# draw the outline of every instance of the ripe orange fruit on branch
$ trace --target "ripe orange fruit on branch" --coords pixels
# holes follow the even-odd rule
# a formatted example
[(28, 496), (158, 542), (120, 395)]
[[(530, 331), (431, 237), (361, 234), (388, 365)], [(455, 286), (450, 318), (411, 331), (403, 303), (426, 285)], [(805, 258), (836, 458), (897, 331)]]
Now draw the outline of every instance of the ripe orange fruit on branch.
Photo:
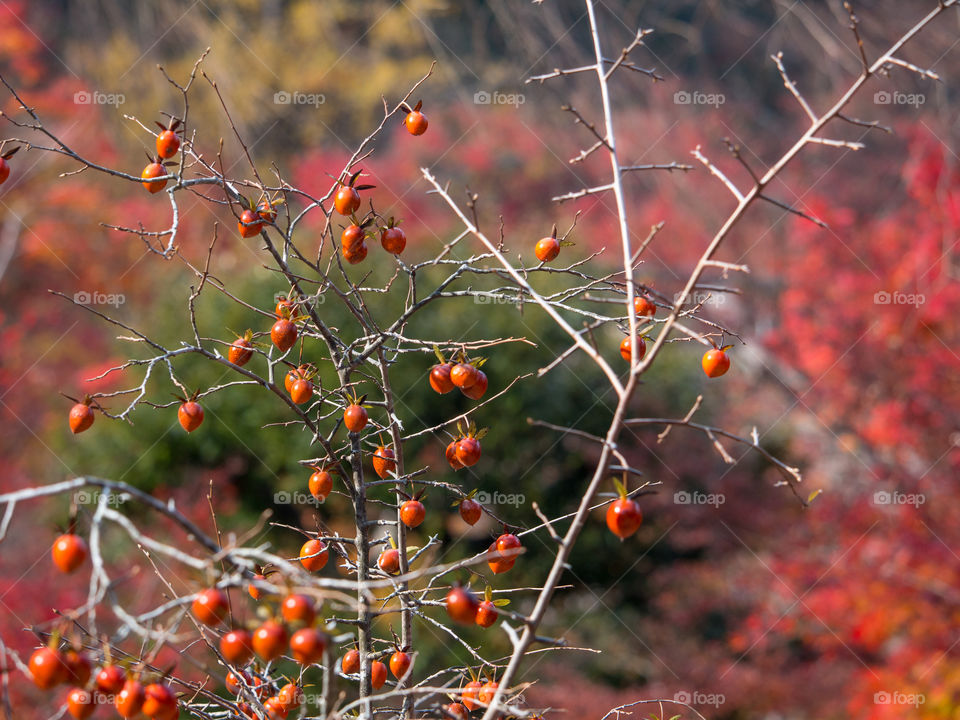
[(299, 317), (300, 313), (298, 306), (289, 298), (283, 298), (278, 300), (275, 310), (275, 314), (278, 319), (285, 317), (292, 319)]
[(226, 594), (218, 588), (210, 588), (199, 593), (192, 603), (192, 614), (202, 623), (212, 627), (218, 625), (226, 616), (229, 610), (229, 604)]
[(262, 230), (262, 218), (253, 210), (248, 208), (243, 210), (238, 221), (238, 231), (243, 238), (249, 238), (258, 235)]
[(711, 378), (719, 377), (725, 374), (730, 368), (730, 359), (726, 352), (731, 346), (726, 346), (722, 348), (714, 348), (706, 352), (702, 359), (702, 367), (706, 375)]
[(282, 702), (276, 695), (267, 699), (263, 704), (268, 720), (286, 720), (289, 713), (284, 707)]
[(274, 620), (267, 620), (254, 631), (252, 643), (256, 655), (264, 661), (269, 662), (279, 657), (287, 646), (287, 633), (284, 626)]
[(639, 505), (635, 500), (628, 498), (625, 484), (617, 480), (616, 485), (620, 497), (609, 506), (606, 515), (606, 520), (608, 527), (614, 534), (623, 539), (632, 535), (637, 531), (642, 523), (642, 513)]
[(409, 133), (415, 136), (419, 136), (426, 132), (428, 125), (427, 117), (421, 111), (422, 105), (422, 101), (418, 101), (417, 105), (406, 116), (404, 122), (405, 126)]
[(350, 649), (343, 657), (341, 663), (342, 672), (347, 675), (359, 673), (360, 669), (360, 655), (358, 649)]
[(341, 235), (341, 251), (344, 258), (349, 264), (356, 264), (362, 261), (367, 256), (367, 247), (365, 243), (366, 233), (365, 227), (367, 223), (360, 225), (353, 223), (344, 229)]
[(425, 507), (418, 499), (410, 499), (403, 503), (400, 509), (400, 517), (403, 523), (409, 528), (414, 528), (420, 525), (425, 518)]
[(93, 714), (97, 706), (94, 695), (89, 691), (78, 687), (71, 690), (67, 697), (67, 711), (76, 720), (85, 720)]
[(344, 414), (344, 424), (350, 432), (360, 432), (367, 425), (368, 419), (368, 415), (366, 410), (360, 403), (353, 403), (346, 408)]
[(225, 680), (225, 687), (229, 693), (235, 695), (240, 692), (241, 686), (242, 688), (241, 680), (248, 685), (252, 684), (251, 676), (247, 672), (240, 671), (239, 674), (229, 671)]
[[(629, 336), (623, 339), (619, 348), (622, 358), (627, 362), (631, 362), (631, 350), (633, 344)], [(646, 348), (645, 342), (643, 338), (639, 338), (636, 351), (638, 361), (644, 357)]]
[(72, 649), (69, 649), (62, 653), (61, 657), (66, 670), (66, 683), (74, 686), (83, 687), (87, 685), (92, 673), (92, 667), (89, 659), (82, 653)]
[(484, 628), (488, 628), (496, 622), (498, 615), (496, 608), (493, 602), (489, 600), (483, 600), (479, 606), (475, 618), (476, 624)]
[(400, 557), (399, 550), (388, 546), (380, 555), (377, 562), (378, 567), (387, 574), (392, 575), (396, 574), (400, 568)]
[(462, 362), (452, 367), (450, 374), (450, 379), (453, 385), (463, 390), (472, 386), (478, 381), (478, 370), (473, 364)]
[(381, 230), (380, 238), (383, 249), (392, 254), (397, 255), (401, 254), (405, 248), (406, 244), (406, 237), (404, 231), (397, 225), (394, 217), (390, 217), (386, 225)]
[(294, 683), (288, 683), (281, 687), (276, 697), (283, 708), (288, 712), (297, 709), (301, 704), (304, 699), (302, 689)]
[(195, 430), (202, 424), (204, 417), (204, 413), (202, 407), (193, 400), (189, 400), (182, 403), (178, 410), (178, 419), (181, 425), (187, 432), (191, 432)]
[(353, 187), (349, 185), (341, 185), (336, 192), (334, 199), (334, 207), (339, 214), (345, 216), (349, 216), (358, 210), (361, 203), (361, 199), (358, 191)]
[(461, 392), (466, 396), (472, 399), (477, 400), (481, 399), (486, 392), (488, 387), (488, 379), (486, 375), (483, 371), (478, 369), (476, 372), (476, 381), (468, 387), (461, 389)]
[(381, 244), (384, 250), (392, 254), (397, 255), (401, 254), (405, 248), (406, 244), (406, 237), (404, 232), (400, 227), (391, 225), (384, 228), (381, 232)]
[(313, 396), (314, 387), (312, 382), (301, 377), (292, 383), (290, 391), (290, 396), (294, 403), (301, 404), (308, 402)]
[(653, 317), (656, 313), (656, 306), (650, 299), (643, 295), (639, 295), (634, 298), (634, 304), (635, 314), (639, 317)]
[(482, 506), (470, 497), (466, 497), (459, 503), (459, 511), (460, 515), (465, 522), (471, 526), (476, 524), (482, 516)]
[(469, 717), (469, 712), (463, 704), (459, 703), (451, 703), (444, 707), (447, 713), (457, 718), (461, 718), (464, 720)]
[(8, 179), (10, 172), (10, 166), (7, 161), (19, 150), (19, 145), (11, 150), (0, 155), (0, 185)]
[(164, 159), (171, 158), (179, 150), (180, 144), (180, 139), (174, 131), (169, 130), (165, 130), (156, 137), (156, 147), (158, 156)]
[(326, 647), (326, 639), (323, 633), (316, 629), (308, 627), (296, 631), (290, 640), (290, 651), (295, 660), (302, 665), (309, 665), (317, 663), (321, 660)]
[(276, 206), (284, 203), (283, 198), (278, 198), (272, 201), (264, 199), (259, 202), (256, 208), (256, 212), (259, 218), (268, 224), (275, 223), (278, 214)]
[(501, 574), (507, 572), (514, 567), (516, 560), (516, 556), (512, 554), (508, 556), (501, 552), (497, 547), (496, 541), (489, 546), (487, 553), (487, 559), (488, 565), (494, 574)]
[(287, 392), (290, 393), (295, 382), (303, 377), (303, 371), (299, 368), (291, 368), (285, 376), (284, 384)]
[(286, 352), (297, 342), (298, 333), (295, 324), (290, 320), (286, 318), (280, 318), (274, 324), (271, 329), (271, 340), (280, 352)]
[(305, 625), (312, 625), (316, 616), (316, 610), (315, 605), (312, 599), (302, 594), (290, 594), (283, 601), (281, 607), (281, 613), (284, 620), (289, 623), (301, 623)]
[(411, 664), (411, 657), (408, 653), (398, 650), (391, 655), (389, 662), (390, 669), (395, 678), (399, 680), (406, 674)]
[(67, 677), (67, 670), (60, 652), (50, 647), (44, 647), (36, 650), (32, 653), (28, 661), (28, 665), (34, 684), (41, 689), (50, 689), (66, 681)]
[(556, 237), (545, 237), (538, 241), (535, 246), (535, 254), (538, 260), (542, 262), (549, 262), (553, 260), (558, 256), (560, 249), (560, 244)]
[(364, 243), (366, 236), (365, 230), (360, 225), (353, 223), (344, 228), (341, 234), (341, 247), (344, 252), (355, 248), (359, 245)]
[(143, 685), (138, 680), (130, 678), (125, 682), (122, 689), (116, 696), (114, 703), (116, 710), (121, 717), (131, 720), (140, 714), (145, 700), (145, 690)]
[(253, 354), (252, 331), (248, 330), (244, 336), (239, 336), (230, 346), (228, 350), (228, 361), (237, 366), (242, 367), (252, 358)]
[(180, 716), (176, 697), (170, 687), (164, 684), (156, 683), (145, 686), (144, 691), (144, 700), (140, 712), (152, 720), (175, 720)]
[(366, 244), (362, 242), (352, 248), (343, 251), (343, 258), (350, 264), (357, 264), (361, 262), (366, 258), (368, 251)]
[[(252, 581), (247, 587), (249, 595), (255, 600), (259, 600), (261, 596), (262, 592)], [(261, 573), (256, 573), (253, 577), (254, 581), (266, 580), (266, 576)]]
[(72, 533), (66, 533), (57, 538), (51, 550), (52, 560), (59, 570), (64, 573), (72, 573), (84, 563), (88, 555), (87, 545), (82, 538)]
[(71, 431), (75, 434), (85, 431), (91, 427), (94, 421), (94, 414), (89, 402), (76, 403), (70, 410), (68, 420)]
[(467, 436), (458, 441), (456, 447), (456, 459), (463, 465), (468, 467), (474, 465), (479, 459), (481, 455), (481, 448), (479, 440), (475, 437)]
[(163, 190), (168, 181), (165, 179), (157, 179), (169, 174), (161, 161), (163, 159), (159, 158), (157, 160), (148, 164), (143, 170), (141, 174), (142, 184), (150, 193), (154, 194)]
[(462, 587), (453, 587), (446, 596), (445, 604), (447, 612), (451, 619), (458, 623), (466, 625), (473, 624), (475, 621), (477, 611), (479, 607), (479, 602), (473, 593)]
[(308, 487), (311, 494), (318, 502), (324, 502), (329, 495), (332, 489), (332, 476), (330, 472), (322, 469), (316, 469), (311, 475), (308, 482)]
[(220, 641), (220, 652), (229, 664), (240, 666), (246, 665), (252, 658), (254, 653), (251, 634), (247, 631), (243, 629), (237, 629), (224, 634)]
[(452, 391), (455, 387), (451, 379), (451, 373), (453, 366), (449, 363), (444, 363), (433, 366), (429, 375), (429, 381), (432, 388), (436, 393), (444, 394)]
[(182, 142), (176, 131), (180, 125), (180, 120), (173, 118), (166, 127), (158, 122), (156, 123), (161, 131), (157, 137), (155, 142), (157, 154), (161, 159), (168, 159), (174, 156), (178, 151)]
[(328, 562), (329, 552), (324, 543), (317, 539), (312, 539), (305, 542), (301, 547), (299, 559), (303, 567), (310, 572), (317, 572), (323, 569)]
[(385, 664), (380, 661), (376, 660), (371, 663), (370, 669), (372, 689), (379, 689), (385, 684), (387, 677), (387, 669)]
[(457, 458), (456, 451), (459, 440), (453, 440), (448, 445), (445, 451), (446, 458), (452, 469), (456, 471), (464, 467), (463, 463)]
[(391, 447), (380, 445), (377, 448), (372, 459), (373, 468), (380, 478), (387, 478), (392, 473), (396, 471), (395, 453)]
[(488, 705), (493, 699), (495, 693), (498, 688), (498, 683), (494, 681), (490, 680), (481, 687), (478, 693), (478, 700), (483, 704)]
[(96, 676), (96, 687), (99, 692), (108, 695), (115, 695), (119, 693), (123, 686), (126, 680), (125, 672), (117, 665), (104, 665)]
[(483, 684), (475, 680), (467, 683), (461, 690), (461, 697), (463, 705), (469, 712), (481, 706), (477, 701), (478, 694)]
[(497, 538), (496, 545), (497, 550), (507, 558), (515, 559), (519, 554), (519, 549), (523, 547), (517, 536), (511, 533), (504, 533)]

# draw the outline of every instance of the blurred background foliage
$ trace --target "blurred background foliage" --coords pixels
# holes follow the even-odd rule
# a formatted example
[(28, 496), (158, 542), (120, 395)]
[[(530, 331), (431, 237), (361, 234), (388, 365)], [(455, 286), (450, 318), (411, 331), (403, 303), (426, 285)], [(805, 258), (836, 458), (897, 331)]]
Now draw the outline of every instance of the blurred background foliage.
[[(809, 488), (827, 491), (804, 513), (763, 458), (731, 446), (736, 464), (725, 464), (705, 438), (675, 430), (661, 443), (654, 429), (626, 433), (624, 451), (661, 489), (643, 502), (647, 519), (638, 537), (621, 545), (597, 523), (583, 535), (545, 629), (576, 646), (601, 646), (604, 654), (538, 654), (528, 664), (529, 702), (599, 718), (599, 707), (679, 692), (722, 693), (724, 703), (700, 710), (721, 718), (950, 718), (960, 689), (960, 663), (947, 632), (955, 625), (959, 534), (945, 509), (957, 494), (956, 263), (953, 247), (960, 222), (957, 175), (956, 13), (909, 48), (910, 61), (939, 70), (954, 83), (928, 84), (900, 71), (874, 87), (924, 94), (922, 106), (876, 104), (872, 87), (850, 112), (897, 128), (891, 135), (840, 126), (838, 136), (869, 143), (862, 153), (812, 149), (771, 188), (775, 195), (828, 220), (825, 232), (772, 208), (755, 209), (731, 236), (723, 258), (751, 264), (753, 274), (722, 281), (741, 290), (708, 310), (739, 333), (734, 370), (720, 384), (703, 379), (696, 349), (681, 341), (667, 349), (638, 392), (635, 411), (653, 417), (682, 416), (703, 392), (698, 418), (746, 435), (757, 425), (764, 446), (805, 471)], [(323, 192), (352, 149), (382, 118), (382, 95), (392, 102), (438, 61), (421, 93), (432, 126), (421, 139), (390, 126), (365, 167), (380, 211), (405, 218), (411, 257), (426, 256), (459, 229), (427, 189), (418, 168), (429, 167), (461, 197), (464, 185), (480, 193), (480, 217), (491, 233), (503, 217), (507, 250), (530, 263), (532, 241), (583, 211), (564, 258), (609, 249), (594, 264), (599, 271), (618, 261), (612, 205), (601, 197), (556, 207), (548, 199), (604, 176), (607, 161), (567, 162), (593, 139), (559, 107), (568, 102), (597, 120), (595, 91), (588, 75), (524, 85), (528, 76), (586, 62), (592, 51), (584, 10), (578, 3), (215, 0), (133, 4), (120, 0), (6, 2), (0, 10), (0, 69), (63, 138), (106, 164), (138, 170), (153, 140), (124, 115), (148, 122), (179, 109), (179, 96), (155, 66), (182, 82), (206, 47), (205, 73), (216, 82), (262, 173), (271, 167), (312, 192)], [(132, 426), (102, 421), (80, 439), (66, 431), (64, 398), (139, 383), (136, 369), (108, 381), (83, 382), (138, 352), (113, 329), (46, 292), (108, 291), (126, 296), (116, 315), (170, 345), (189, 332), (186, 307), (192, 277), (181, 264), (146, 255), (141, 244), (98, 223), (165, 227), (169, 207), (132, 185), (87, 173), (61, 179), (70, 163), (26, 152), (0, 192), (0, 303), (3, 490), (88, 473), (127, 481), (176, 502), (209, 528), (208, 488), (223, 531), (247, 532), (265, 509), (279, 522), (352, 532), (344, 499), (335, 495), (320, 509), (274, 502), (278, 492), (306, 492), (308, 436), (283, 427), (285, 406), (251, 387), (209, 397), (203, 432), (184, 435), (171, 409), (138, 409)], [(660, 73), (663, 83), (624, 73), (615, 92), (623, 155), (631, 163), (686, 161), (697, 144), (740, 183), (749, 177), (723, 150), (723, 137), (743, 145), (748, 162), (762, 170), (804, 125), (768, 56), (782, 49), (791, 74), (814, 107), (827, 107), (860, 68), (845, 12), (836, 2), (613, 0), (599, 5), (605, 45), (612, 56), (641, 26), (657, 29), (635, 61)], [(612, 403), (591, 365), (576, 356), (543, 378), (522, 380), (479, 419), (491, 428), (480, 464), (454, 475), (443, 460), (444, 436), (427, 434), (407, 447), (408, 466), (429, 466), (432, 478), (523, 497), (523, 504), (496, 508), (507, 522), (531, 524), (534, 499), (551, 517), (573, 508), (597, 449), (527, 423), (528, 416), (599, 433)], [(630, 212), (637, 243), (659, 220), (667, 222), (640, 271), (642, 279), (670, 299), (731, 203), (707, 173), (631, 175)], [(454, 300), (434, 304), (410, 329), (419, 338), (527, 337), (494, 347), (486, 368), (494, 393), (518, 374), (534, 373), (567, 347), (564, 338), (537, 308)], [(53, 579), (44, 562), (55, 522), (65, 522), (67, 504), (52, 502), (18, 515), (1, 560), (4, 641), (19, 649), (30, 645), (24, 627), (41, 620), (31, 599), (42, 595), (53, 608), (74, 605), (79, 591)], [(213, 271), (250, 304), (268, 311), (281, 288), (265, 253), (234, 236), (232, 218), (197, 197), (184, 205), (179, 243), (184, 257), (202, 264), (216, 219), (222, 222)], [(461, 398), (430, 393), (425, 378), (432, 354), (402, 354), (393, 371), (406, 427), (434, 426), (466, 408)], [(191, 97), (190, 126), (208, 159), (223, 139), (223, 161), (240, 177), (251, 175), (215, 94), (200, 76)], [(412, 543), (438, 532), (452, 558), (483, 549), (499, 529), (488, 522), (469, 532), (440, 493), (429, 493), (429, 519)], [(877, 0), (858, 8), (868, 53), (894, 40), (930, 4)], [(232, 331), (268, 329), (268, 318), (206, 292), (198, 307), (204, 333), (230, 341)], [(551, 559), (548, 538), (536, 538), (515, 570), (493, 584), (537, 586)], [(456, 650), (421, 623), (416, 644), (424, 665), (448, 661)], [(227, 380), (222, 368), (185, 357), (176, 370), (194, 388)], [(920, 492), (943, 503), (890, 508), (871, 502), (876, 489)], [(875, 704), (877, 691), (924, 693), (922, 708)], [(289, 530), (261, 529), (256, 539), (294, 553), (300, 539)], [(924, 293), (923, 307), (875, 304), (875, 292)], [(391, 318), (402, 308), (404, 288), (376, 297), (378, 317)], [(718, 107), (676, 103), (677, 91), (724, 94)], [(357, 329), (331, 300), (321, 314), (350, 337)], [(720, 494), (721, 505), (690, 505), (674, 499), (680, 491)], [(120, 106), (76, 103), (77, 92), (123, 95)], [(477, 103), (477, 92), (523, 95), (517, 106)], [(151, 400), (166, 404), (175, 388), (158, 376), (149, 386)], [(382, 281), (393, 268), (374, 247), (366, 266)], [(600, 333), (601, 348), (615, 360), (619, 335)], [(311, 103), (277, 103), (277, 93), (302, 93)], [(114, 563), (136, 555), (118, 535)], [(503, 644), (505, 635), (475, 631), (467, 638)], [(316, 245), (309, 222), (299, 232), (304, 248)], [(131, 602), (149, 601), (149, 591), (129, 589)], [(330, 364), (313, 354), (329, 384)], [(38, 560), (24, 575), (23, 557)]]

